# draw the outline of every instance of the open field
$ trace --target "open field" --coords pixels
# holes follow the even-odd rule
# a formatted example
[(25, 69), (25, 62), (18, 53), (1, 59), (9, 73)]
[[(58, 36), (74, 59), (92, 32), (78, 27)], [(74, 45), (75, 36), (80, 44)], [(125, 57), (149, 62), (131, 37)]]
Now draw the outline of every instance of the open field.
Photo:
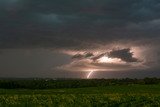
[(29, 89), (0, 89), (0, 105), (1, 107), (8, 106), (21, 107), (25, 106), (32, 107), (44, 107), (42, 106), (49, 107), (118, 107), (116, 106), (125, 107), (131, 106), (134, 107), (156, 107), (160, 106), (160, 86), (159, 84), (147, 85), (131, 84), (133, 85), (118, 85), (102, 87), (94, 87), (78, 88), (74, 88), (54, 89), (42, 89), (44, 90), (37, 89), (33, 90)]

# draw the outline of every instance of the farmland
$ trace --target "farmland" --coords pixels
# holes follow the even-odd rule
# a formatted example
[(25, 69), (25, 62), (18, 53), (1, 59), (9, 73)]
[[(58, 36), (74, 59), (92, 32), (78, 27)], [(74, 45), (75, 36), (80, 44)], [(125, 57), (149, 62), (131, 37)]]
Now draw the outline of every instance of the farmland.
[[(160, 85), (159, 83), (147, 84), (139, 84), (143, 82), (141, 81), (140, 83), (136, 84), (128, 83), (130, 84), (122, 84), (123, 82), (119, 84), (115, 84), (103, 86), (87, 87), (88, 86), (82, 87), (70, 88), (66, 87), (62, 88), (48, 88), (42, 89), (34, 88), (36, 89), (24, 88), (16, 88), (16, 90), (13, 86), (12, 89), (6, 88), (7, 89), (1, 88), (0, 91), (0, 106), (2, 107), (6, 106), (17, 107), (47, 107), (118, 107), (116, 106), (125, 107), (131, 107), (129, 106), (136, 107), (156, 107), (160, 106)], [(92, 81), (90, 80), (82, 80), (85, 81)], [(70, 80), (70, 82), (72, 81), (76, 81), (74, 80)]]

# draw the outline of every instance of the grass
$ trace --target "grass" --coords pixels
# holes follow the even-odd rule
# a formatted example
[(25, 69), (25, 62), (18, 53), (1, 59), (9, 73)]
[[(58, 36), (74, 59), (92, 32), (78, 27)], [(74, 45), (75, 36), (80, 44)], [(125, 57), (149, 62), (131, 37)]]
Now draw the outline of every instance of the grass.
[(0, 89), (0, 107), (51, 107), (119, 107), (159, 107), (160, 105), (160, 85), (114, 85), (116, 86), (98, 87), (79, 88), (59, 89), (39, 90), (13, 89)]

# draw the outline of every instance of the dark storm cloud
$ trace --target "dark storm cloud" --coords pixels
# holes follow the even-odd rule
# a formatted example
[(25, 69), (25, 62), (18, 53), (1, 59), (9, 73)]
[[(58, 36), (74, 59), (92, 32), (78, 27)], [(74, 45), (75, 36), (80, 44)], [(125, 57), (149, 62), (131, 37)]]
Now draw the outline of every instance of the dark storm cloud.
[(100, 58), (106, 55), (106, 53), (101, 53), (101, 54), (93, 57), (92, 60), (95, 61)]
[(94, 54), (89, 52), (90, 53), (85, 52), (84, 54), (76, 54), (72, 56), (72, 59), (80, 59), (78, 60), (82, 59), (85, 59), (90, 58), (94, 56)]
[(131, 50), (129, 48), (127, 49), (113, 50), (112, 51), (108, 53), (108, 56), (112, 58), (119, 58), (123, 61), (128, 62), (138, 62), (139, 60), (138, 59), (133, 57), (133, 52), (131, 52)]
[(93, 55), (95, 54), (88, 52), (90, 53), (86, 53), (86, 52), (82, 54), (79, 54), (79, 53), (72, 56), (72, 59), (76, 59), (80, 60), (85, 59), (89, 59), (93, 61), (93, 62), (97, 62), (96, 61), (104, 56), (108, 56), (110, 58), (117, 58), (122, 60), (122, 61), (130, 63), (131, 62), (141, 62), (138, 58), (132, 57), (134, 56), (134, 52), (133, 51), (132, 53), (130, 48), (126, 48), (124, 49), (114, 49), (111, 51), (105, 52), (99, 53), (101, 54)]
[[(129, 71), (132, 71), (129, 69), (151, 67), (151, 71), (157, 71), (159, 70), (160, 54), (159, 55), (160, 27), (160, 0), (0, 0), (0, 52), (2, 51), (0, 63), (1, 67), (0, 68), (1, 75), (16, 75), (20, 73), (24, 75), (28, 74), (28, 70), (32, 74), (33, 71), (38, 71), (34, 75), (39, 74), (41, 69), (44, 69), (44, 71), (49, 71), (48, 68), (52, 67), (52, 63), (55, 68), (58, 62), (65, 62), (64, 66), (67, 64), (69, 65), (64, 68), (71, 70), (83, 69), (83, 68), (114, 69), (118, 70), (123, 68)], [(41, 56), (46, 57), (39, 61), (40, 57), (34, 59), (34, 57), (29, 60), (31, 61), (26, 64), (26, 62), (29, 58), (27, 56), (22, 62), (22, 66), (26, 65), (26, 71), (21, 73), (25, 69), (21, 69), (19, 59), (23, 59), (23, 52), (20, 56), (11, 51), (5, 52), (3, 51), (6, 50), (31, 49), (40, 48), (50, 49), (61, 53), (66, 50), (73, 51), (77, 53), (71, 54), (66, 55), (67, 59), (63, 58), (64, 54), (61, 56), (54, 55), (49, 57), (48, 52), (45, 53)], [(109, 50), (110, 50), (109, 56), (113, 58), (118, 58), (126, 62), (126, 65), (120, 64), (121, 65), (113, 64), (98, 64), (97, 60), (102, 57), (106, 55), (107, 57)], [(73, 55), (71, 63), (68, 55)], [(55, 62), (46, 63), (46, 60), (50, 61), (54, 60)], [(112, 50), (116, 48), (116, 47), (122, 48), (118, 50)], [(87, 62), (89, 58), (93, 63)], [(55, 76), (59, 75), (56, 70)], [(139, 58), (145, 59), (141, 62)], [(44, 61), (46, 64), (39, 64)], [(12, 72), (11, 73), (12, 69), (18, 72)], [(38, 55), (32, 53), (35, 57)], [(138, 59), (136, 56), (136, 59), (134, 55), (138, 55)], [(60, 61), (59, 58), (63, 59), (65, 60)], [(145, 67), (140, 66), (145, 64)], [(4, 74), (6, 70), (8, 73)], [(154, 75), (160, 74), (158, 72)], [(35, 65), (37, 68), (34, 70)], [(81, 52), (85, 52), (82, 55)], [(37, 65), (33, 64), (37, 62)], [(28, 67), (29, 64), (32, 67)], [(131, 50), (135, 53), (130, 52)], [(44, 73), (41, 72), (42, 76)], [(135, 49), (138, 47), (140, 49)], [(10, 61), (15, 61), (11, 63)]]
[(72, 59), (81, 59), (85, 57), (81, 54), (77, 54), (73, 56), (72, 55)]
[(86, 52), (82, 54), (76, 54), (72, 56), (72, 59), (79, 59), (77, 60), (85, 59), (89, 59), (95, 62), (96, 61), (102, 57), (106, 55), (107, 55), (107, 53), (103, 53), (103, 52), (99, 54), (95, 55), (93, 53), (89, 52), (89, 53)]
[[(72, 0), (46, 0), (48, 1), (40, 0), (1, 0), (0, 3), (0, 48), (38, 48), (75, 49), (81, 49), (97, 47), (97, 44), (109, 44), (115, 41), (124, 40), (130, 41), (128, 40), (140, 41), (139, 44), (144, 44), (142, 40), (147, 39), (155, 38), (159, 40), (158, 34), (160, 33), (160, 25), (156, 23), (160, 17), (160, 12), (159, 14), (160, 6), (160, 1), (156, 0), (99, 0), (82, 0), (78, 1)], [(149, 29), (145, 26), (152, 26)]]
[(86, 53), (85, 56), (85, 58), (89, 58), (94, 56), (94, 54), (92, 53)]

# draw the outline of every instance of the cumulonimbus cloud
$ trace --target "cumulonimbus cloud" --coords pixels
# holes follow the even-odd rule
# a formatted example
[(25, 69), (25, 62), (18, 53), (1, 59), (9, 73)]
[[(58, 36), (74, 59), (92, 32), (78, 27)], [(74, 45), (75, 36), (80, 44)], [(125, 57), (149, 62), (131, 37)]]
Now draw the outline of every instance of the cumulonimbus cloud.
[(72, 56), (72, 59), (79, 59), (77, 60), (85, 59), (89, 59), (94, 61), (94, 62), (98, 60), (99, 59), (104, 56), (108, 56), (110, 58), (116, 58), (120, 59), (125, 62), (129, 63), (133, 62), (137, 62), (141, 61), (137, 58), (133, 57), (134, 53), (133, 51), (132, 53), (130, 48), (125, 48), (123, 49), (114, 49), (108, 52), (103, 52), (99, 54), (95, 55), (94, 53), (88, 52), (88, 53), (86, 52), (82, 54), (79, 54), (79, 53)]
[(90, 58), (94, 56), (94, 54), (90, 52), (87, 53), (87, 52), (83, 54), (76, 54), (72, 56), (72, 59), (79, 59)]
[[(102, 52), (98, 54), (89, 52), (79, 53), (76, 54), (72, 56), (72, 60), (73, 59), (71, 63), (58, 67), (58, 69), (72, 71), (87, 71), (91, 70), (102, 71), (120, 71), (125, 70), (138, 69), (142, 69), (146, 68), (144, 64), (143, 66), (143, 62), (140, 61), (140, 59), (133, 57), (134, 53), (133, 52), (132, 53), (130, 48), (125, 48), (121, 49), (117, 48), (119, 49), (113, 49), (110, 51)], [(104, 62), (100, 62), (99, 60), (107, 57), (111, 59), (117, 59), (113, 61), (115, 62), (108, 62), (110, 61)], [(118, 59), (120, 60), (117, 60)]]
[[(114, 44), (118, 45), (123, 44), (127, 47), (140, 46), (144, 46), (145, 50), (151, 44), (151, 48), (145, 52), (145, 58), (149, 60), (148, 56), (149, 57), (153, 55), (154, 53), (159, 52), (160, 30), (160, 9), (159, 7), (160, 1), (156, 0), (90, 0), (81, 0), (77, 1), (73, 0), (66, 1), (66, 0), (13, 0), (17, 2), (14, 2), (11, 0), (0, 0), (0, 49), (21, 49), (40, 48), (58, 50), (69, 50), (73, 51), (91, 49), (99, 50), (102, 46), (106, 46)], [(111, 58), (118, 58), (127, 63), (141, 63), (137, 57), (134, 57), (132, 52), (130, 52), (130, 48), (125, 48), (123, 49), (115, 50), (103, 52), (96, 54), (92, 53), (78, 54), (72, 57), (73, 60), (90, 60), (95, 63), (100, 58), (106, 55)], [(159, 62), (160, 55), (158, 54), (149, 59), (153, 60), (155, 61), (147, 61), (150, 62), (155, 62), (158, 66)]]
[[(150, 42), (155, 43), (155, 40), (159, 41), (160, 25), (158, 20), (160, 16), (159, 10), (160, 10), (158, 5), (160, 2), (156, 0), (146, 0), (148, 1), (140, 0), (133, 0), (129, 1), (125, 0), (118, 1), (108, 0), (103, 0), (99, 1), (95, 0), (84, 0), (78, 1), (70, 0), (72, 1), (61, 0), (61, 2), (58, 0), (48, 0), (46, 1), (42, 0), (36, 1), (38, 0), (1, 0), (0, 3), (0, 39), (0, 49), (21, 48), (42, 48), (65, 49), (79, 49), (96, 48), (100, 47), (94, 44), (102, 45), (106, 45), (114, 42), (121, 41), (129, 41), (133, 45), (144, 45), (144, 39), (151, 40), (152, 37), (154, 39)], [(146, 28), (146, 26), (152, 26), (152, 28)], [(147, 4), (150, 4), (149, 9)], [(135, 42), (139, 40), (139, 43)]]
[(108, 57), (113, 58), (119, 58), (123, 61), (128, 62), (138, 62), (139, 60), (137, 58), (133, 57), (133, 55), (134, 53), (130, 51), (132, 50), (128, 48), (126, 49), (112, 50), (112, 51), (108, 53)]

